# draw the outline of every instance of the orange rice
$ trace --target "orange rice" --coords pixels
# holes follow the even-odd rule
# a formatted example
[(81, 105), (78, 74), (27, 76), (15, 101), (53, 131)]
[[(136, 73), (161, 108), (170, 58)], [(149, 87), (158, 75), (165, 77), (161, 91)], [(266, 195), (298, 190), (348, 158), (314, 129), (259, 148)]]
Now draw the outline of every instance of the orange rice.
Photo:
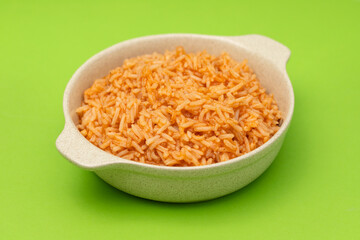
[(96, 146), (119, 157), (144, 163), (171, 166), (198, 166), (226, 161), (249, 152), (260, 146), (270, 139), (278, 131), (281, 118), (281, 113), (272, 95), (268, 95), (265, 90), (260, 84), (255, 74), (249, 67), (246, 60), (241, 63), (235, 61), (225, 52), (218, 57), (210, 55), (206, 51), (188, 54), (182, 47), (178, 47), (173, 51), (167, 51), (163, 54), (155, 53), (125, 60), (123, 65), (111, 71), (107, 76), (96, 80), (92, 86), (84, 92), (84, 99), (81, 107), (77, 109), (79, 120), (78, 128), (83, 136)]

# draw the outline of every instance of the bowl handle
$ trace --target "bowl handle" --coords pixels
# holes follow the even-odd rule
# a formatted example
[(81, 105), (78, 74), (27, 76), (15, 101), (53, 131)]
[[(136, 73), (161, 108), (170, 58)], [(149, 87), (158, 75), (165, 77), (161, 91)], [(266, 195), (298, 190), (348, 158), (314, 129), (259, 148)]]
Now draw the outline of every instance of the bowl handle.
[(86, 169), (93, 170), (106, 166), (110, 164), (119, 164), (124, 163), (129, 160), (126, 160), (116, 157), (111, 154), (104, 151), (100, 151), (97, 147), (92, 144), (84, 137), (81, 134), (72, 123), (68, 123), (66, 122), (63, 130), (56, 140), (56, 146), (59, 152), (66, 158), (71, 162), (81, 167)]
[(286, 64), (290, 56), (291, 51), (287, 47), (280, 43), (270, 38), (260, 35), (254, 34), (250, 34), (250, 35), (226, 37), (226, 38), (249, 48), (253, 51), (266, 58), (272, 61), (276, 65), (282, 69), (286, 69)]

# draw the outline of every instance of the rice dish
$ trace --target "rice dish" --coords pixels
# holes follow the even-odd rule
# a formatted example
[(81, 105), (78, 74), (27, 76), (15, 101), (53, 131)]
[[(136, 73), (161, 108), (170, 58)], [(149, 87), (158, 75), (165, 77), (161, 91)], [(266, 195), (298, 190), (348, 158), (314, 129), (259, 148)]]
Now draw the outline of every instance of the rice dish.
[(281, 113), (273, 96), (267, 93), (260, 83), (252, 69), (248, 66), (246, 60), (240, 63), (232, 59), (228, 53), (223, 53), (219, 56), (210, 55), (205, 51), (194, 53), (186, 53), (183, 47), (177, 47), (176, 50), (140, 56), (125, 60), (122, 66), (113, 70), (105, 77), (95, 80), (94, 84), (84, 92), (84, 98), (82, 104), (76, 111), (79, 117), (78, 129), (91, 143), (100, 148), (119, 157), (144, 163), (169, 166), (198, 166), (222, 162), (250, 152), (265, 143), (278, 131), (281, 120)]

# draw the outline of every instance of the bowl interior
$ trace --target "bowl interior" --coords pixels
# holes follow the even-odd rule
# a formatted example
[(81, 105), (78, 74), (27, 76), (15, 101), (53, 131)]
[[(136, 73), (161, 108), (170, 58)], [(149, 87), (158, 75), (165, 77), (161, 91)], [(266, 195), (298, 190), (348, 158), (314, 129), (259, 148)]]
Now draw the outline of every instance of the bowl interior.
[(205, 50), (209, 53), (214, 55), (218, 55), (225, 51), (229, 53), (232, 58), (238, 61), (242, 61), (248, 58), (248, 64), (254, 71), (257, 75), (263, 87), (267, 88), (267, 92), (273, 94), (283, 114), (283, 118), (286, 119), (291, 108), (291, 94), (292, 90), (286, 74), (285, 69), (281, 69), (270, 61), (259, 54), (253, 52), (245, 46), (240, 45), (235, 42), (224, 37), (195, 36), (193, 35), (163, 35), (136, 39), (120, 43), (109, 48), (103, 51), (91, 58), (83, 65), (79, 68), (72, 78), (67, 87), (65, 97), (68, 97), (64, 110), (70, 114), (71, 119), (74, 124), (78, 124), (78, 118), (75, 111), (81, 104), (83, 97), (83, 92), (92, 85), (95, 80), (106, 75), (113, 69), (122, 65), (125, 59), (145, 54), (150, 54), (154, 52), (164, 53), (167, 50), (172, 50), (177, 46), (183, 46), (187, 52), (195, 52)]

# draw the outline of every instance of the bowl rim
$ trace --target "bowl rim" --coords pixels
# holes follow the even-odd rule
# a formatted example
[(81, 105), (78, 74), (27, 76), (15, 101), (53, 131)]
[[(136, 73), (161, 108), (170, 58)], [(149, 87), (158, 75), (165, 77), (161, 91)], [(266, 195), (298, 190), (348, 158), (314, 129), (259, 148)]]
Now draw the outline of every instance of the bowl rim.
[[(223, 167), (246, 160), (262, 152), (268, 148), (284, 134), (286, 133), (291, 121), (293, 115), (295, 102), (293, 87), (286, 71), (286, 64), (290, 57), (290, 50), (282, 44), (276, 41), (262, 35), (252, 34), (237, 36), (223, 36), (182, 33), (173, 33), (169, 34), (159, 34), (134, 38), (117, 43), (103, 50), (92, 56), (87, 60), (77, 69), (68, 82), (65, 89), (63, 97), (63, 110), (65, 121), (65, 126), (63, 131), (72, 129), (93, 147), (94, 151), (102, 151), (104, 157), (115, 158), (122, 161), (108, 162), (94, 166), (86, 166), (74, 160), (62, 153), (58, 147), (59, 151), (72, 162), (83, 168), (92, 170), (119, 165), (132, 165), (148, 169), (172, 171), (194, 171)], [(184, 167), (155, 165), (151, 164), (138, 162), (122, 158), (107, 152), (89, 142), (78, 130), (70, 115), (69, 107), (68, 105), (71, 91), (78, 78), (79, 72), (89, 64), (95, 61), (100, 57), (108, 55), (112, 49), (129, 44), (135, 44), (139, 41), (143, 41), (161, 39), (165, 39), (169, 37), (174, 38), (174, 37), (181, 38), (185, 37), (201, 39), (212, 39), (218, 41), (222, 41), (235, 46), (236, 47), (245, 47), (240, 45), (234, 40), (229, 38), (238, 37), (245, 37), (248, 36), (257, 36), (275, 42), (288, 50), (288, 56), (285, 60), (283, 69), (275, 65), (273, 61), (255, 52), (251, 49), (245, 49), (264, 59), (266, 59), (283, 74), (283, 78), (286, 82), (290, 97), (288, 114), (282, 123), (279, 129), (268, 141), (257, 148), (245, 154), (223, 162), (206, 165), (196, 166), (182, 166)]]

